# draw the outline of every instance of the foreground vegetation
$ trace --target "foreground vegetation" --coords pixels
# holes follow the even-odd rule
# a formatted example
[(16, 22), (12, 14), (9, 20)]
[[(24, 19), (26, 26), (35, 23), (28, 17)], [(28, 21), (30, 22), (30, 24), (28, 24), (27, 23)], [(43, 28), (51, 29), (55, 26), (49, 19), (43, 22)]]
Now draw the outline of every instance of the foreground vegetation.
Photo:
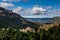
[(28, 32), (30, 31), (25, 32), (21, 32), (18, 30), (14, 28), (6, 28), (8, 29), (4, 28), (0, 28), (0, 40), (60, 40), (60, 26), (51, 28), (48, 30), (47, 31), (43, 29), (40, 29), (39, 33), (38, 31), (37, 33), (38, 28), (36, 26), (35, 31), (36, 32)]

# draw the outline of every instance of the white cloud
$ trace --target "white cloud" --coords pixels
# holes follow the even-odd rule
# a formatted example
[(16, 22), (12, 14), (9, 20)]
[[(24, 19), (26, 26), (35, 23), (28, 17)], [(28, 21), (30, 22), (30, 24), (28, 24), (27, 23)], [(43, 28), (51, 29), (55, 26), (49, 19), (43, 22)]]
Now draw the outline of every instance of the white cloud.
[(43, 7), (33, 7), (32, 12), (33, 13), (43, 13), (47, 10), (42, 8)]
[(47, 11), (41, 7), (33, 7), (33, 9), (31, 10), (36, 11)]
[(4, 2), (0, 2), (0, 7), (6, 8), (9, 7), (14, 6), (14, 4)]
[(31, 9), (24, 10), (26, 11), (24, 13), (36, 14), (44, 14), (46, 11), (47, 10), (41, 7), (34, 7)]
[[(60, 16), (60, 10), (56, 9), (51, 9), (53, 10), (47, 9), (45, 7), (45, 9), (41, 7), (33, 7), (33, 8), (25, 10), (24, 14), (25, 12), (25, 16), (22, 17), (29, 18), (50, 18), (58, 16)], [(35, 13), (39, 13), (38, 15), (34, 15), (32, 14), (37, 14)], [(50, 6), (48, 6), (48, 8), (53, 8)], [(41, 15), (40, 16), (40, 14), (41, 14)], [(44, 15), (43, 16), (43, 14), (44, 14)], [(46, 14), (48, 15), (45, 15)]]
[[(44, 7), (35, 7), (28, 9), (23, 10), (22, 7), (17, 7), (19, 8), (16, 8), (12, 11), (19, 14), (23, 16), (21, 17), (28, 18), (51, 18), (56, 16), (60, 16), (60, 13), (59, 15), (60, 11), (59, 9), (59, 11), (57, 10), (51, 10), (47, 9), (49, 10), (42, 8)], [(39, 13), (39, 15), (36, 14)], [(49, 6), (49, 8), (50, 8), (50, 7)], [(37, 15), (34, 15), (35, 14)], [(40, 16), (40, 14), (41, 14), (41, 15)], [(46, 14), (47, 14), (47, 15), (46, 16)]]
[(34, 15), (32, 16), (23, 16), (21, 17), (28, 18), (52, 18), (54, 16), (49, 15), (45, 16), (47, 15)]
[(52, 10), (48, 13), (55, 15), (60, 15), (60, 10)]
[(19, 13), (23, 10), (22, 7), (19, 7), (12, 10), (12, 11), (16, 13), (21, 14)]

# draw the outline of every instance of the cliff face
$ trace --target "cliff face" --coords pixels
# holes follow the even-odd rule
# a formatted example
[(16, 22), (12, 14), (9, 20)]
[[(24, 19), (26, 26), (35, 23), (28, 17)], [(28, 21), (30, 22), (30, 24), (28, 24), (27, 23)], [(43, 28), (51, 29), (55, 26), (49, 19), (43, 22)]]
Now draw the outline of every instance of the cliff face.
[(0, 27), (14, 27), (18, 29), (21, 28), (31, 27), (40, 26), (38, 24), (31, 22), (28, 21), (23, 18), (19, 15), (15, 13), (14, 13), (10, 10), (8, 10), (4, 8), (0, 7)]

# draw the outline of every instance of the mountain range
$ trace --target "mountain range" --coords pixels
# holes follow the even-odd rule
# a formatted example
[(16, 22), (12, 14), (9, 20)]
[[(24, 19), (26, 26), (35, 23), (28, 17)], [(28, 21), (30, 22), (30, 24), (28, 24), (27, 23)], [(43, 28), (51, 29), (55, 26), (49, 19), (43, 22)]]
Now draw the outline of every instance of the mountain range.
[(0, 27), (2, 28), (3, 27), (8, 28), (9, 27), (13, 27), (18, 29), (22, 28), (31, 27), (40, 26), (36, 23), (28, 21), (24, 18), (19, 15), (19, 14), (12, 12), (12, 10), (8, 10), (4, 8), (0, 7)]
[(60, 22), (60, 16), (51, 18), (24, 18), (19, 15), (19, 14), (12, 12), (12, 10), (10, 10), (0, 7), (0, 27), (6, 27), (4, 28), (13, 27), (18, 29), (22, 28), (31, 27), (33, 28), (38, 26), (38, 27), (42, 24), (50, 24), (56, 22)]
[(48, 23), (60, 22), (60, 16), (56, 16), (58, 17), (48, 18), (26, 18), (26, 20), (33, 22), (40, 23), (38, 24), (43, 24), (47, 23), (50, 24)]

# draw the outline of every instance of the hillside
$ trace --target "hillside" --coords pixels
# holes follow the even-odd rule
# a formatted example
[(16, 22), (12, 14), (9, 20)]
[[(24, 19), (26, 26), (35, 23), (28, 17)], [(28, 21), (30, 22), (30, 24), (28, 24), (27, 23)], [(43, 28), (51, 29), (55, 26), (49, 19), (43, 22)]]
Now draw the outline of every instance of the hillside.
[(18, 29), (21, 28), (31, 27), (40, 26), (38, 24), (31, 22), (28, 21), (23, 18), (19, 15), (15, 13), (14, 13), (10, 10), (8, 10), (4, 8), (0, 7), (0, 27), (7, 27), (5, 28), (9, 27), (13, 27)]

